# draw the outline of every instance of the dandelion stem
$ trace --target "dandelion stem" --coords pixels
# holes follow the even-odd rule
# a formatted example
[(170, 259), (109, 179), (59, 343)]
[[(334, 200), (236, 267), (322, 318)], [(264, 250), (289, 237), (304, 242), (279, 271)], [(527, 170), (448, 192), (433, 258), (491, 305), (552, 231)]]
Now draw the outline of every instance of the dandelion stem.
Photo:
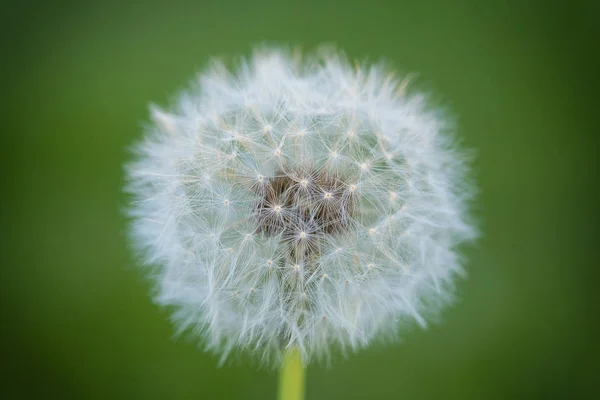
[(285, 352), (279, 377), (279, 400), (304, 400), (304, 367), (302, 363), (302, 359), (300, 353), (297, 348), (293, 348)]

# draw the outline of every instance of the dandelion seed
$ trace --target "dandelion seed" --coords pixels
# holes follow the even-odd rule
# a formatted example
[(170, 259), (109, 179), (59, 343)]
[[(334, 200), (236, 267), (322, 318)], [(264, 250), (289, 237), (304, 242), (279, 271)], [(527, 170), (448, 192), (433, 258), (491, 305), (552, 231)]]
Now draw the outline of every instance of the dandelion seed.
[(462, 271), (456, 246), (476, 236), (467, 212), (472, 192), (464, 155), (456, 146), (441, 112), (429, 108), (422, 94), (410, 94), (404, 79), (391, 76), (382, 65), (353, 67), (342, 55), (329, 52), (302, 60), (275, 49), (256, 52), (235, 75), (224, 74), (222, 64), (202, 72), (197, 83), (170, 110), (151, 109), (153, 123), (136, 149), (136, 159), (127, 165), (127, 190), (131, 195), (131, 236), (146, 264), (153, 264), (156, 301), (174, 311), (173, 320), (181, 331), (202, 332), (202, 343), (224, 358), (234, 349), (245, 350), (259, 356), (262, 361), (276, 365), (289, 348), (295, 348), (304, 362), (329, 356), (331, 348), (358, 349), (383, 336), (388, 337), (409, 320), (422, 324), (452, 298), (453, 281)]

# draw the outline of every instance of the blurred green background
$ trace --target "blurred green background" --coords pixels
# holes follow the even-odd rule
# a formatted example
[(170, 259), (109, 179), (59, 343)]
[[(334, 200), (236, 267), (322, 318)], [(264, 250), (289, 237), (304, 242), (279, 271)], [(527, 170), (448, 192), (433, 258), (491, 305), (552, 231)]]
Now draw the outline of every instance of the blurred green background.
[(600, 398), (600, 304), (597, 247), (598, 231), (598, 71), (599, 3), (538, 1), (303, 1), (86, 1), (39, 1), (4, 1), (0, 9), (2, 102), (2, 175), (0, 304), (1, 398), (269, 399), (275, 396), (276, 374), (236, 360), (219, 369), (216, 357), (201, 352), (193, 341), (173, 338), (167, 313), (156, 308), (149, 299), (149, 286), (139, 272), (123, 235), (127, 227), (120, 211), (124, 203), (122, 168), (128, 144), (140, 136), (149, 101), (166, 104), (213, 55), (236, 56), (265, 41), (313, 48), (322, 42), (334, 42), (354, 58), (386, 59), (401, 71), (419, 73), (418, 85), (431, 91), (456, 114), (465, 146), (478, 150), (474, 168), (481, 191), (476, 206), (484, 235), (477, 246), (467, 249), (469, 278), (459, 284), (460, 302), (446, 311), (442, 322), (425, 331), (411, 329), (400, 343), (375, 346), (326, 367), (309, 366), (307, 399), (463, 399)]

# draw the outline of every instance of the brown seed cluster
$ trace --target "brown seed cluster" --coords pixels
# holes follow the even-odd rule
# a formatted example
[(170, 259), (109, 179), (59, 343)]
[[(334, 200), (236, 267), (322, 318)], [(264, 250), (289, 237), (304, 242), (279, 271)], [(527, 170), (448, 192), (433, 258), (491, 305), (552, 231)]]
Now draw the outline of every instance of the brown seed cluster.
[(311, 248), (318, 244), (319, 239), (324, 234), (333, 234), (342, 232), (349, 226), (355, 213), (356, 205), (353, 188), (344, 183), (340, 176), (324, 171), (306, 170), (308, 171), (281, 171), (271, 178), (265, 180), (264, 184), (257, 189), (260, 199), (255, 209), (255, 213), (260, 231), (270, 235), (281, 235), (285, 241), (296, 242), (304, 242), (307, 246), (305, 252), (312, 253)]

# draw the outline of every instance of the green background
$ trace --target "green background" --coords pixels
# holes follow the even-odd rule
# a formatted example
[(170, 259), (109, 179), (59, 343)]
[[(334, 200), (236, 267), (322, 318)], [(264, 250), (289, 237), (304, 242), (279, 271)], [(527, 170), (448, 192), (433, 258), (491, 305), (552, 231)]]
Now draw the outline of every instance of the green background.
[(427, 330), (411, 329), (398, 344), (377, 345), (345, 359), (336, 359), (331, 368), (315, 365), (308, 369), (307, 399), (463, 399), (600, 398), (599, 265), (596, 250), (598, 234), (598, 74), (597, 45), (599, 6), (581, 2), (513, 1), (360, 2), (356, 1), (236, 1), (201, 2), (53, 1), (12, 1), (1, 5), (1, 103), (2, 177), (0, 298), (1, 302), (0, 373), (2, 398), (274, 399), (277, 373), (258, 369), (242, 359), (217, 368), (217, 358), (202, 352), (192, 340), (174, 339), (167, 313), (150, 303), (148, 283), (142, 278), (124, 237), (122, 164), (127, 158), (126, 147), (140, 136), (149, 101), (165, 105), (212, 56), (248, 54), (253, 45), (266, 42), (297, 45), (311, 50), (321, 42), (334, 42), (353, 58), (386, 59), (401, 71), (419, 73), (418, 86), (428, 89), (457, 116), (465, 146), (478, 150), (474, 168), (481, 191), (476, 206), (483, 235), (477, 245), (467, 248), (469, 278), (458, 285), (460, 302), (444, 312), (443, 321)]

